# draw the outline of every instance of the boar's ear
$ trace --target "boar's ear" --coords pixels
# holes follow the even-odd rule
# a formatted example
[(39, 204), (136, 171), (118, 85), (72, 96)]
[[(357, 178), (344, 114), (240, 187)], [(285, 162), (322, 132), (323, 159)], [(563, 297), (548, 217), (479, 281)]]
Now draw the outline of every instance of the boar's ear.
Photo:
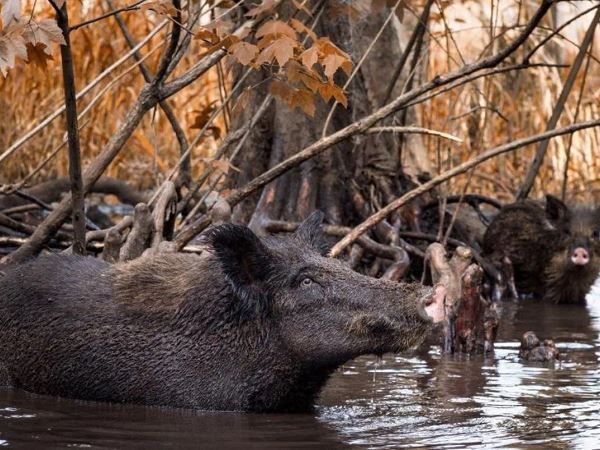
[(226, 224), (214, 228), (206, 233), (205, 240), (212, 248), (220, 263), (225, 276), (235, 294), (241, 301), (241, 307), (247, 310), (253, 309), (257, 310), (265, 306), (268, 295), (268, 280), (273, 271), (274, 257), (260, 239), (248, 227), (232, 224)]
[(322, 228), (322, 224), (324, 217), (323, 212), (316, 210), (300, 224), (295, 233), (298, 238), (312, 247), (322, 255), (326, 255), (329, 250)]
[(548, 218), (552, 221), (557, 222), (569, 222), (571, 213), (569, 209), (564, 202), (552, 195), (548, 194), (546, 196), (546, 214)]

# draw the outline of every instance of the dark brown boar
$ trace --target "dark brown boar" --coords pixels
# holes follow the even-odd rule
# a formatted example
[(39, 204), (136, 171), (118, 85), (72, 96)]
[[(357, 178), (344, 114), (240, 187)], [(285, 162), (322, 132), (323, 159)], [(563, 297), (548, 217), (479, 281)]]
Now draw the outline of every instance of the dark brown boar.
[(513, 264), (515, 282), (520, 293), (529, 293), (554, 303), (584, 303), (586, 295), (600, 271), (600, 209), (579, 206), (570, 208), (555, 196), (547, 195), (545, 205), (539, 202), (528, 200), (508, 205), (501, 210), (489, 226), (484, 236), (483, 249), (484, 255), (499, 267), (506, 258)]
[(431, 290), (418, 285), (378, 280), (360, 275), (338, 261), (323, 256), (322, 215), (314, 213), (293, 235), (260, 239), (247, 228), (235, 225), (219, 225), (205, 236), (210, 254), (205, 257), (188, 254), (165, 254), (113, 265), (91, 258), (59, 256), (43, 257), (8, 271), (0, 280), (0, 358), (13, 385), (36, 393), (83, 399), (218, 410), (279, 411), (308, 410), (331, 373), (347, 360), (363, 354), (402, 351), (421, 342), (432, 325), (431, 315), (441, 320), (443, 313), (443, 298), (432, 303)]

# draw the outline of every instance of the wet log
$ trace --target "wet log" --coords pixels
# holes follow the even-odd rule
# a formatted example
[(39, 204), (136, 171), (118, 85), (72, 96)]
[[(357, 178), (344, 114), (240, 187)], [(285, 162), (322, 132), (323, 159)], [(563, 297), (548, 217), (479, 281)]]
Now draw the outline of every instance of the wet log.
[(440, 243), (433, 243), (428, 247), (426, 255), (429, 262), (433, 283), (437, 290), (442, 290), (445, 294), (446, 320), (442, 330), (443, 352), (448, 353), (463, 353), (486, 352), (492, 350), (498, 324), (498, 317), (493, 304), (485, 299), (482, 295), (484, 272), (479, 265), (472, 263), (473, 254), (469, 248), (459, 247), (449, 259), (444, 248)]

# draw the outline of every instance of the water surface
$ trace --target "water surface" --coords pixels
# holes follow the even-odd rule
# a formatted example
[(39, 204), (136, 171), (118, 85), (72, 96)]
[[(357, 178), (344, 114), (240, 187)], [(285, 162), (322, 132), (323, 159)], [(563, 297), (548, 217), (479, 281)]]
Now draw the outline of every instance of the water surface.
[[(587, 307), (545, 305), (534, 301), (506, 306), (494, 354), (487, 357), (442, 356), (436, 346), (417, 353), (382, 358), (363, 357), (349, 363), (337, 372), (324, 391), (315, 413), (302, 415), (213, 413), (75, 401), (34, 395), (18, 390), (0, 389), (0, 447), (31, 449), (74, 448), (111, 449), (264, 448), (492, 448), (587, 449), (600, 448), (600, 284), (589, 298)], [(554, 338), (564, 356), (560, 364), (550, 365), (522, 362), (518, 357), (518, 340), (524, 331), (534, 330), (541, 338)]]

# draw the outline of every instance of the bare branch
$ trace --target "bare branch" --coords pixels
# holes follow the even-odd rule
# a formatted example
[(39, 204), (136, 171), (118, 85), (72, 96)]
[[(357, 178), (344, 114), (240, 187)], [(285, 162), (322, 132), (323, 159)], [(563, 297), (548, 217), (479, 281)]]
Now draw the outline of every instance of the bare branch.
[(85, 244), (85, 212), (84, 195), (81, 168), (81, 161), (76, 99), (75, 80), (69, 30), (69, 20), (66, 2), (59, 11), (57, 9), (57, 24), (61, 28), (65, 42), (60, 48), (61, 54), (63, 82), (66, 116), (69, 162), (70, 188), (73, 206), (72, 211), (73, 235), (73, 254), (85, 255), (86, 251)]

